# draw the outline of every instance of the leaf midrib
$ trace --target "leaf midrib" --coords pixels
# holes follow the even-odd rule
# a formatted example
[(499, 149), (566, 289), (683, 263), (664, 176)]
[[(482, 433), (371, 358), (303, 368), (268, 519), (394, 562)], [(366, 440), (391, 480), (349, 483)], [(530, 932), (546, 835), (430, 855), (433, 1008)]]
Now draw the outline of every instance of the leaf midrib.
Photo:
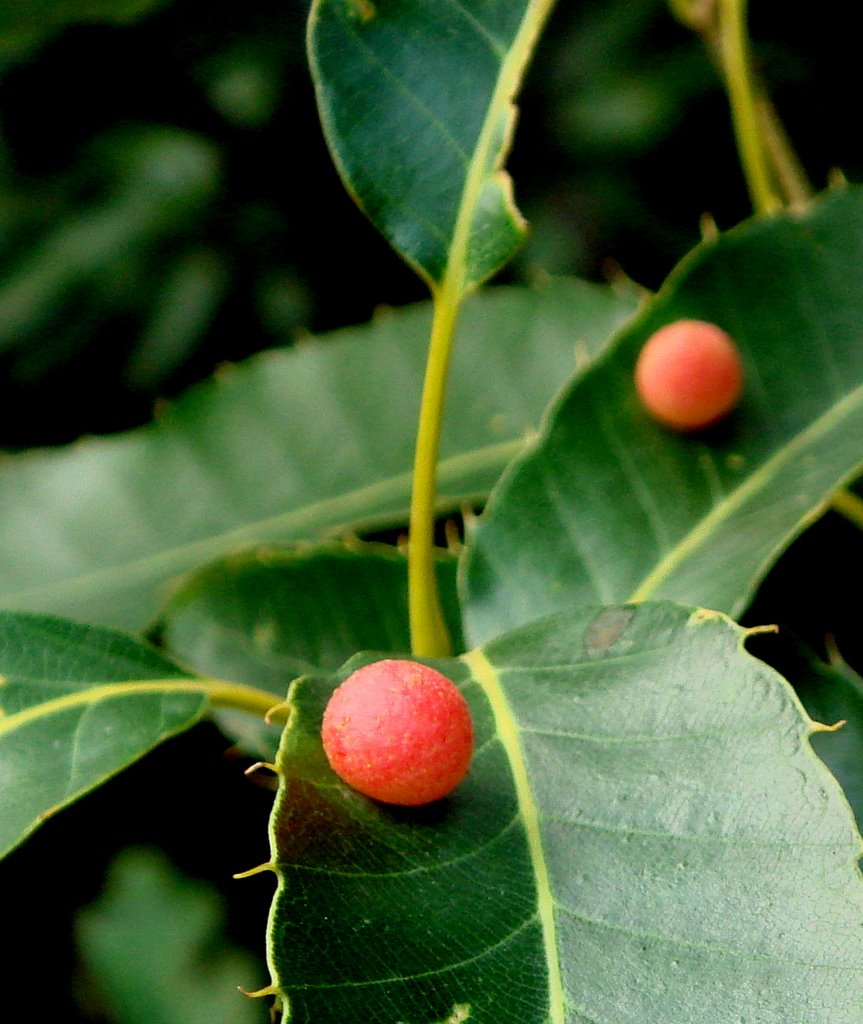
[[(792, 459), (803, 454), (810, 443), (826, 434), (838, 423), (863, 409), (863, 387), (858, 387), (828, 409), (826, 413), (814, 420), (792, 440), (750, 474), (744, 482), (718, 503), (662, 558), (625, 600), (631, 602), (642, 602), (654, 596), (672, 573), (707, 542), (708, 538), (728, 522), (736, 512)], [(829, 504), (829, 496), (808, 510), (810, 515), (821, 507)], [(844, 478), (851, 478), (857, 473), (855, 468)]]
[[(7, 605), (14, 600), (28, 602), (47, 597), (79, 595), (102, 587), (119, 576), (124, 583), (147, 579), (154, 573), (208, 558), (246, 543), (271, 539), (262, 535), (277, 532), (299, 532), (308, 526), (307, 540), (320, 535), (320, 530), (314, 531), (314, 524), (329, 515), (343, 524), (342, 528), (358, 525), (351, 518), (352, 510), (361, 511), (369, 502), (409, 494), (411, 473), (405, 472), (381, 481), (308, 504), (300, 508), (276, 515), (127, 561), (118, 561), (102, 568), (58, 581), (24, 589), (11, 590), (0, 596), (0, 603)], [(505, 464), (525, 446), (525, 438), (483, 446), (443, 460), (439, 463), (442, 492), (446, 490), (447, 480), (468, 472)], [(391, 515), (366, 516), (368, 523), (390, 522)], [(451, 502), (441, 501), (442, 510), (450, 507)], [(333, 523), (327, 530), (339, 530), (339, 526)]]
[(518, 726), (496, 671), (480, 648), (465, 654), (461, 658), (483, 690), (489, 702), (495, 720), (497, 736), (503, 746), (511, 767), (519, 812), (524, 826), (537, 894), (537, 916), (540, 922), (548, 972), (549, 1000), (548, 1024), (565, 1024), (565, 1005), (561, 966), (556, 933), (555, 902), (551, 889), (550, 876), (543, 849), (539, 818), (539, 810), (534, 798), (527, 770), (524, 753), (519, 737)]
[(197, 680), (172, 678), (164, 680), (146, 680), (118, 683), (101, 683), (46, 701), (31, 705), (20, 711), (0, 717), (0, 738), (34, 721), (78, 707), (84, 707), (107, 700), (142, 694), (177, 693), (184, 695), (196, 695), (205, 699), (208, 695), (208, 686), (196, 684)]
[[(453, 229), (450, 255), (441, 284), (432, 283), (432, 290), (437, 302), (440, 294), (449, 296), (457, 301), (481, 281), (466, 282), (467, 260), (473, 222), (488, 172), (489, 158), (496, 133), (499, 114), (512, 102), (532, 48), (544, 22), (552, 9), (554, 0), (530, 0), (513, 43), (501, 67), (473, 155), (469, 163), (461, 200)], [(501, 168), (510, 140), (507, 136), (499, 160), (495, 162), (493, 173)], [(515, 205), (511, 201), (512, 213), (517, 216)]]

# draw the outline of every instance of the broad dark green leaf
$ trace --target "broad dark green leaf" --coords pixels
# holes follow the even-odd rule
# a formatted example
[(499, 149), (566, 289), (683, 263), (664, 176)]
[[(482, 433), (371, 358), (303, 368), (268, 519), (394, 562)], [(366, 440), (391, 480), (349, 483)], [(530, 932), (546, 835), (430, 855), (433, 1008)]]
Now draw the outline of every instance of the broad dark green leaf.
[[(396, 548), (381, 544), (353, 542), (346, 544), (271, 546), (241, 551), (188, 576), (168, 601), (157, 627), (160, 643), (183, 663), (203, 674), (265, 688), (283, 698), (291, 681), (304, 673), (334, 671), (359, 650), (374, 650), (404, 656), (411, 650), (408, 614), (406, 557)], [(220, 710), (216, 716), (221, 728), (246, 749), (269, 761), (273, 760), (282, 729), (238, 712)], [(438, 562), (438, 582), (449, 632), (458, 650), (463, 650), (455, 580), (457, 559), (442, 552)]]
[(47, 818), (136, 760), (163, 740), (192, 726), (206, 709), (207, 696), (199, 690), (184, 691), (180, 684), (190, 676), (151, 648), (121, 633), (79, 625), (46, 616), (20, 615), (0, 612), (0, 855), (5, 854)]
[(105, 892), (96, 903), (84, 909), (75, 922), (79, 951), (89, 979), (114, 1024), (252, 1024), (266, 1019), (263, 1007), (246, 999), (236, 990), (239, 981), (249, 990), (258, 987), (259, 968), (246, 953), (228, 946), (219, 893), (205, 884), (181, 875), (154, 850), (134, 849), (124, 851), (112, 865)]
[[(318, 343), (270, 353), (223, 372), (162, 412), (154, 424), (128, 434), (84, 441), (67, 449), (4, 458), (0, 463), (0, 605), (140, 628), (155, 614), (166, 581), (246, 543), (320, 538), (351, 529), (406, 521), (415, 427), (430, 315), (428, 305), (382, 315), (367, 327), (341, 332)], [(441, 509), (457, 508), (463, 500), (482, 499), (538, 420), (550, 396), (572, 370), (574, 358), (584, 364), (634, 308), (633, 298), (574, 281), (556, 281), (537, 289), (500, 289), (468, 302), (457, 347), (440, 476)]]
[[(607, 603), (663, 597), (740, 614), (766, 570), (791, 539), (820, 514), (834, 489), (858, 475), (863, 464), (863, 349), (860, 332), (863, 307), (863, 190), (853, 187), (814, 203), (808, 212), (752, 221), (697, 248), (601, 362), (571, 387), (557, 405), (538, 442), (502, 482), (472, 538), (466, 564), (466, 627), (472, 643), (574, 603)], [(640, 407), (633, 387), (633, 366), (640, 347), (655, 329), (681, 317), (717, 322), (737, 339), (745, 360), (746, 390), (740, 407), (730, 420), (698, 436), (676, 436), (652, 422)]]
[(294, 714), (279, 754), (280, 789), (272, 820), (272, 857), (280, 882), (270, 926), (269, 956), (274, 982), (284, 995), (292, 1024), (401, 1021), (494, 1024), (859, 1024), (863, 1010), (863, 886), (857, 862), (863, 847), (843, 793), (809, 746), (812, 726), (784, 679), (742, 649), (745, 632), (720, 614), (646, 602), (637, 606), (583, 610), (533, 623), (455, 661), (434, 662), (461, 685), (473, 711), (479, 744), (467, 780), (445, 801), (412, 811), (375, 804), (341, 785), (326, 765), (318, 736), (323, 707), (338, 678), (308, 677), (293, 686)]
[(441, 3), (437, 0), (315, 0), (309, 19), (309, 50), (322, 121), (333, 156), (349, 190), (377, 228), (432, 286), (452, 275), (459, 292), (482, 282), (508, 261), (522, 240), (525, 228), (512, 200), (511, 182), (502, 169), (516, 117), (512, 101), (540, 28), (552, 5), (550, 0), (467, 0)]
[[(316, 545), (268, 546), (240, 551), (193, 574), (183, 581), (166, 605), (157, 627), (161, 643), (183, 662), (204, 674), (260, 686), (283, 696), (289, 683), (300, 674), (335, 671), (360, 649), (407, 655), (411, 649), (407, 605), (407, 566), (405, 554), (389, 545), (352, 542)], [(457, 647), (463, 650), (455, 586), (456, 558), (441, 551), (438, 572), (448, 627)]]

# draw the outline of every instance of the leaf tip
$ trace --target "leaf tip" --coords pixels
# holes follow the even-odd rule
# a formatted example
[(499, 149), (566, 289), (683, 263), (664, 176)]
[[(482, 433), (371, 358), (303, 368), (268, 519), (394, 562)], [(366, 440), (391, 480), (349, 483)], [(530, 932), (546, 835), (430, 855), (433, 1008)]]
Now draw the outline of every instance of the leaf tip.
[(260, 771), (264, 770), (269, 771), (277, 775), (280, 774), (279, 769), (276, 765), (270, 762), (262, 761), (257, 761), (244, 770), (244, 775), (249, 776), (253, 775)]
[(288, 720), (292, 704), (289, 696), (286, 700), (278, 702), (269, 709), (264, 716), (264, 720), (267, 725), (272, 725), (275, 718)]
[(745, 640), (752, 636), (771, 634), (779, 634), (779, 628), (778, 624), (766, 624), (760, 626), (746, 627), (744, 630), (744, 638)]
[(811, 720), (811, 731), (814, 733), (829, 733), (838, 731), (845, 725), (847, 724), (847, 720), (843, 719), (838, 721), (831, 725), (824, 724), (815, 720)]
[(268, 861), (247, 870), (233, 874), (232, 878), (236, 880), (242, 880), (269, 871), (276, 872), (276, 868), (274, 864)]
[(239, 990), (242, 994), (252, 999), (263, 998), (270, 996), (280, 999), (282, 996), (281, 990), (276, 986), (272, 984), (253, 991), (244, 990), (240, 986)]
[(251, 999), (256, 999), (269, 997), (273, 997), (274, 1001), (270, 1009), (270, 1020), (275, 1024), (278, 1018), (283, 1015), (285, 1004), (285, 996), (279, 987), (274, 984), (269, 985), (254, 991), (248, 991), (238, 987), (240, 993)]
[(720, 233), (715, 220), (712, 214), (708, 212), (703, 212), (699, 220), (699, 225), (701, 238), (702, 242), (711, 242), (718, 238)]

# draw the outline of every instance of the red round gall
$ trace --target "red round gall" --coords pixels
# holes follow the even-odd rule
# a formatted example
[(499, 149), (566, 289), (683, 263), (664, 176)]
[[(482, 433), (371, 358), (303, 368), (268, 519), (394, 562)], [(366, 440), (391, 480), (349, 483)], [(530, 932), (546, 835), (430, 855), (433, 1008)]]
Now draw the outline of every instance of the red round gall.
[(697, 431), (721, 420), (736, 408), (743, 386), (743, 372), (739, 351), (731, 336), (714, 324), (694, 319), (682, 319), (667, 325), (654, 333), (641, 350), (635, 367), (635, 386), (641, 402), (651, 416), (668, 427), (681, 432)]
[(420, 806), (447, 796), (466, 775), (473, 751), (473, 728), (469, 707), (457, 687), (441, 673), (416, 661), (391, 659), (373, 663), (355, 671), (333, 693), (324, 712), (322, 731), (323, 746), (331, 767), (344, 782), (375, 800), (405, 806)]

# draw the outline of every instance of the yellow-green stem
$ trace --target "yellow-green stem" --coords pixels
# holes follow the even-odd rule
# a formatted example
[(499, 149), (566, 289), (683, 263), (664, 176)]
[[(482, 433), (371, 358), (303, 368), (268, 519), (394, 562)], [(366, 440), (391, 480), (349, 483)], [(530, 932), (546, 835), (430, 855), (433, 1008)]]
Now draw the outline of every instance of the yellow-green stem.
[(409, 581), (409, 612), (412, 653), (421, 657), (447, 656), (451, 652), (451, 645), (441, 610), (435, 570), (434, 537), (437, 467), (447, 380), (454, 333), (462, 299), (459, 289), (446, 283), (434, 293), (434, 314), (418, 424), (410, 515), (408, 557)]
[(762, 137), (746, 27), (746, 0), (719, 0), (719, 28), (721, 40), (721, 51), (735, 134), (741, 161), (754, 208), (759, 213), (768, 214), (779, 210), (782, 204), (773, 186), (767, 153)]
[(863, 499), (845, 488), (836, 492), (832, 497), (831, 507), (857, 526), (863, 530)]
[(208, 694), (213, 705), (245, 712), (275, 721), (287, 720), (288, 710), (284, 700), (271, 693), (242, 684), (237, 684), (216, 680), (204, 680), (200, 687)]
[[(772, 174), (772, 186), (778, 194), (780, 204), (804, 205), (812, 198), (813, 190), (762, 80), (750, 59), (745, 28), (745, 0), (739, 16), (744, 49), (745, 67), (748, 73), (748, 89), (755, 112), (758, 139), (763, 149), (763, 158)], [(669, 0), (670, 9), (678, 20), (701, 36), (711, 57), (722, 73), (730, 92), (731, 74), (725, 52), (729, 44), (733, 46), (735, 41), (724, 38), (719, 15), (718, 0)], [(729, 21), (726, 16), (724, 24), (728, 29)]]
[(782, 193), (782, 199), (787, 203), (802, 207), (812, 198), (814, 191), (792, 145), (785, 128), (763, 86), (757, 83), (756, 104), (764, 147), (778, 187)]
[(207, 696), (213, 705), (241, 711), (274, 721), (286, 721), (290, 712), (287, 705), (273, 694), (249, 686), (217, 680), (216, 679), (159, 679), (124, 682), (101, 683), (74, 691), (48, 701), (28, 706), (23, 710), (0, 717), (0, 734), (11, 732), (26, 722), (71, 708), (92, 704), (124, 694), (197, 693)]

